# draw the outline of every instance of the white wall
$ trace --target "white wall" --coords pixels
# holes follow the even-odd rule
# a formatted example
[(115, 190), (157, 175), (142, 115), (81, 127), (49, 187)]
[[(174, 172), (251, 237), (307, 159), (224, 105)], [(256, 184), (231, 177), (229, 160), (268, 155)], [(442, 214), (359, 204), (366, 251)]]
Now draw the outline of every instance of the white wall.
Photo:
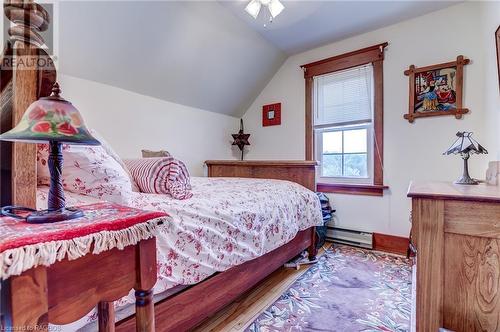
[(500, 136), (498, 133), (500, 126), (500, 102), (499, 79), (497, 73), (497, 58), (495, 44), (495, 31), (500, 25), (500, 2), (482, 2), (481, 9), (482, 34), (484, 45), (483, 49), (485, 62), (484, 63), (485, 78), (484, 85), (484, 102), (485, 120), (487, 139), (489, 152), (492, 160), (500, 160)]
[(206, 111), (149, 97), (114, 87), (66, 75), (59, 74), (58, 80), (61, 84), (64, 97), (69, 100), (79, 109), (88, 127), (95, 129), (102, 135), (123, 158), (129, 158), (140, 157), (140, 149), (165, 149), (169, 151), (177, 158), (185, 162), (192, 175), (199, 176), (203, 175), (203, 162), (208, 159), (230, 159), (235, 158), (230, 145), (231, 139), (230, 134), (236, 132), (239, 126), (239, 120), (233, 117)]
[[(451, 144), (458, 130), (474, 131), (476, 139), (488, 146), (492, 136), (485, 132), (486, 120), (484, 93), (486, 68), (483, 48), (487, 46), (490, 54), (495, 48), (494, 42), (488, 38), (488, 44), (484, 46), (484, 41), (480, 15), (486, 10), (482, 7), (489, 4), (464, 3), (391, 26), (354, 37), (290, 57), (244, 115), (246, 130), (253, 135), (248, 159), (304, 159), (304, 107), (305, 103), (304, 80), (300, 65), (383, 42), (389, 42), (384, 63), (384, 146), (385, 150), (384, 181), (390, 188), (383, 197), (374, 197), (330, 194), (337, 211), (338, 225), (391, 234), (407, 236), (409, 229), (408, 217), (411, 203), (405, 194), (410, 180), (454, 180), (460, 175), (462, 163), (459, 157), (441, 155)], [(453, 60), (461, 54), (471, 59), (471, 64), (465, 67), (464, 105), (471, 110), (461, 121), (451, 117), (439, 117), (427, 119), (417, 119), (412, 125), (402, 118), (408, 109), (408, 78), (402, 73), (411, 65), (424, 66)], [(261, 105), (282, 101), (282, 126), (261, 127)], [(487, 161), (495, 156), (473, 156), (470, 167), (473, 177), (484, 178)], [(488, 76), (497, 74), (488, 72)]]

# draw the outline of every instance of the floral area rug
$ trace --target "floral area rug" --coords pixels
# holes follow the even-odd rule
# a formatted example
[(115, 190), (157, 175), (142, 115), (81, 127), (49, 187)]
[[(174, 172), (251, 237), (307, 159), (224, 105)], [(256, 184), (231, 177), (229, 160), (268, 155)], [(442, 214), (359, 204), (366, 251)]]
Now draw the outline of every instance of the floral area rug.
[(334, 245), (321, 256), (318, 263), (313, 266), (292, 285), (284, 294), (258, 317), (246, 330), (248, 332), (307, 331), (409, 331), (411, 310), (411, 266), (409, 261), (405, 258), (347, 246)]

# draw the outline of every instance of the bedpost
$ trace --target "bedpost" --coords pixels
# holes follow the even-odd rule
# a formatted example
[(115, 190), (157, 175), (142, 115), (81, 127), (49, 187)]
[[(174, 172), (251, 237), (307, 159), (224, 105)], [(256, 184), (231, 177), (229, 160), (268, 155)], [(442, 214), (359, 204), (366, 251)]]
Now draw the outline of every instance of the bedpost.
[[(9, 34), (9, 39), (5, 41), (5, 45), (0, 61), (0, 133), (10, 130), (18, 123), (28, 106), (39, 97), (48, 96), (52, 86), (56, 79), (56, 73), (54, 64), (47, 52), (41, 48), (44, 43), (43, 38), (37, 33), (47, 29), (49, 22), (49, 15), (42, 7), (30, 0), (4, 0), (4, 11), (6, 18), (10, 21)], [(21, 205), (36, 208), (36, 145), (32, 145), (18, 143), (0, 142), (0, 184), (1, 188), (0, 205)], [(14, 305), (5, 300), (10, 292), (11, 284), (9, 280), (3, 282), (0, 289), (2, 302), (2, 307), (0, 311), (0, 326), (4, 326), (6, 317), (14, 318), (21, 313), (12, 310)], [(40, 308), (41, 318), (39, 322), (42, 330), (47, 328), (45, 322), (47, 317), (44, 313), (43, 302)], [(31, 281), (43, 290), (44, 284), (39, 282), (33, 275)], [(3, 315), (10, 312), (10, 316)]]
[[(54, 84), (56, 76), (54, 64), (50, 57), (43, 48), (44, 41), (39, 32), (47, 30), (49, 22), (49, 15), (45, 9), (31, 0), (4, 0), (4, 11), (7, 18), (11, 23), (8, 33), (10, 38), (7, 42), (7, 46), (2, 57), (1, 93), (2, 107), (2, 131), (8, 130), (17, 124), (30, 104), (40, 97), (48, 95), (47, 86)], [(6, 186), (13, 204), (36, 208), (36, 145), (23, 143), (2, 143), (2, 160), (8, 165), (3, 165), (7, 170), (2, 172), (2, 192)], [(10, 186), (5, 181), (10, 174)]]
[(316, 235), (316, 227), (311, 227), (311, 244), (308, 248), (308, 257), (310, 261), (312, 261), (316, 260), (316, 256), (318, 251), (316, 245), (317, 240)]

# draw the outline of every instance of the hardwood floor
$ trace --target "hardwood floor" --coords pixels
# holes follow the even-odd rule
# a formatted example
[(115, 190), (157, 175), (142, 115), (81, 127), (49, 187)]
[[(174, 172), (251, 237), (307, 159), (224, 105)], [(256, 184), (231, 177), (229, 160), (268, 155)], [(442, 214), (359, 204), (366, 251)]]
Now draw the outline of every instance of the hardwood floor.
[[(255, 318), (285, 292), (298, 278), (308, 270), (309, 266), (302, 266), (300, 270), (289, 269), (281, 268), (273, 273), (255, 288), (243, 295), (236, 301), (222, 310), (217, 314), (203, 323), (193, 331), (200, 332), (212, 331), (217, 332), (231, 332), (242, 331), (252, 323)], [(326, 243), (324, 247), (329, 248), (332, 243)], [(324, 254), (324, 249), (321, 249), (318, 256)]]

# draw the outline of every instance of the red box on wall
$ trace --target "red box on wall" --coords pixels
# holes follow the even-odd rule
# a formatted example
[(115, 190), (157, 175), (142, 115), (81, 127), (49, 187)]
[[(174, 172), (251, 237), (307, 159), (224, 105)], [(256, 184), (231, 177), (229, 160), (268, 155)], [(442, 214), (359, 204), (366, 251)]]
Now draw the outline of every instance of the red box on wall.
[(280, 125), (281, 123), (281, 103), (275, 103), (273, 104), (263, 105), (262, 122), (263, 126), (267, 126)]

